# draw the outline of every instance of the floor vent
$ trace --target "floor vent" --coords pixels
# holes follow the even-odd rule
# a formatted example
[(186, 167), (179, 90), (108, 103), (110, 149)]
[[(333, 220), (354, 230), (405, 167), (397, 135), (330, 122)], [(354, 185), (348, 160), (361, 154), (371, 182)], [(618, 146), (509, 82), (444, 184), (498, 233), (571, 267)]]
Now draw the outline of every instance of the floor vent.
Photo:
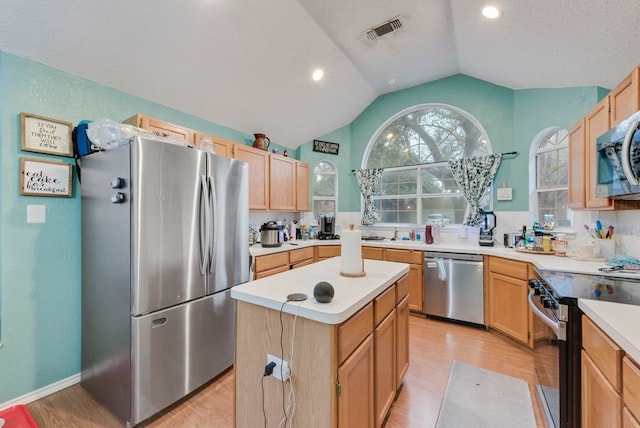
[(402, 28), (403, 24), (400, 15), (394, 18), (364, 32), (365, 38), (372, 41), (377, 39), (387, 34), (398, 30)]

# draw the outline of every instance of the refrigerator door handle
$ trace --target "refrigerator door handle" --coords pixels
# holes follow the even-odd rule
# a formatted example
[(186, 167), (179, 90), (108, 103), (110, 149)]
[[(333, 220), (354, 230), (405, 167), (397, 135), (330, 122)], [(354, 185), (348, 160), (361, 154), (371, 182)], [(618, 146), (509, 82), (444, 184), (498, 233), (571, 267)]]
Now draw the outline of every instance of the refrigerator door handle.
[(218, 207), (217, 206), (217, 195), (215, 185), (211, 178), (212, 177), (208, 177), (209, 186), (210, 190), (211, 217), (209, 217), (211, 221), (211, 228), (212, 238), (209, 243), (210, 247), (209, 249), (210, 253), (209, 260), (209, 273), (213, 273), (214, 269), (216, 255), (216, 251), (218, 243), (219, 230), (217, 218)]
[[(200, 271), (201, 275), (205, 275), (207, 270), (206, 264), (209, 257), (209, 249), (208, 245), (209, 233), (209, 202), (206, 176), (201, 175), (200, 180), (200, 194), (199, 198), (200, 202), (199, 215), (199, 232), (200, 254)], [(202, 209), (204, 206), (204, 225), (202, 219)]]

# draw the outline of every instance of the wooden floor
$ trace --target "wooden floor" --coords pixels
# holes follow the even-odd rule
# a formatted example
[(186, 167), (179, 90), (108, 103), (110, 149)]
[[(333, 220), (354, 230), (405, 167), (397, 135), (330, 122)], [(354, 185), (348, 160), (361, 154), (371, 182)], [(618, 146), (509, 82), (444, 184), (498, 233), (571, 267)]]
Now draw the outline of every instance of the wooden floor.
[[(531, 393), (534, 398), (534, 381), (533, 360), (529, 350), (498, 334), (471, 327), (413, 316), (410, 320), (411, 361), (405, 382), (386, 422), (386, 428), (409, 427), (434, 427), (442, 399), (444, 394), (452, 361), (456, 360), (524, 380), (529, 383)], [(218, 428), (233, 427), (233, 371), (229, 370), (214, 381), (157, 416), (137, 426), (158, 428), (179, 427), (214, 427)], [(93, 427), (116, 427), (124, 425), (90, 397), (77, 383), (76, 385), (29, 404), (28, 408), (40, 427), (88, 428)], [(535, 398), (534, 403), (539, 427), (543, 427)]]

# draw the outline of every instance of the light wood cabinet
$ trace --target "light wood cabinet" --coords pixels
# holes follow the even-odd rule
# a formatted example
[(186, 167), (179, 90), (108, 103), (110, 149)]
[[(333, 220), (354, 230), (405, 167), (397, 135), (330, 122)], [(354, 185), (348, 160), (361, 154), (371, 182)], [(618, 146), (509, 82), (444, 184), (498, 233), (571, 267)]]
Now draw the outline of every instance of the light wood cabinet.
[(315, 247), (316, 251), (316, 258), (318, 261), (333, 257), (340, 256), (341, 254), (341, 245), (326, 245), (324, 246), (319, 246)]
[(297, 161), (295, 162), (296, 168), (296, 179), (295, 183), (296, 195), (296, 211), (303, 212), (310, 211), (310, 173), (309, 164), (307, 163)]
[(585, 209), (585, 189), (586, 143), (585, 126), (586, 128), (586, 119), (582, 118), (569, 132), (568, 141), (569, 160), (568, 168), (569, 172), (568, 183), (568, 207), (574, 209)]
[(384, 260), (383, 249), (384, 248), (375, 247), (371, 247), (363, 246), (362, 249), (362, 259)]
[(269, 155), (269, 192), (270, 196), (269, 203), (269, 209), (279, 211), (295, 211), (296, 205), (296, 191), (295, 187), (296, 171), (296, 165), (294, 160), (284, 157), (273, 155)]
[(338, 369), (338, 383), (339, 387), (338, 404), (338, 427), (342, 428), (361, 427), (373, 428), (375, 422), (374, 397), (374, 343), (373, 336), (371, 333)]
[(623, 388), (622, 393), (625, 409), (630, 413), (630, 417), (623, 417), (623, 420), (625, 420), (633, 426), (633, 422), (637, 423), (637, 418), (640, 418), (640, 369), (633, 360), (626, 356), (623, 359), (622, 372)]
[(190, 129), (158, 119), (148, 116), (140, 114), (136, 114), (130, 118), (126, 119), (123, 123), (148, 130), (156, 132), (179, 139), (186, 141), (189, 145), (194, 146), (194, 131)]
[(585, 120), (586, 138), (586, 193), (585, 207), (589, 209), (614, 209), (610, 199), (598, 195), (596, 184), (597, 170), (596, 145), (598, 137), (610, 129), (610, 118), (609, 111), (610, 107), (609, 100), (608, 96), (600, 101), (587, 115)]
[(586, 352), (582, 350), (581, 367), (581, 424), (583, 428), (597, 428), (608, 427), (612, 428), (621, 427), (622, 401), (620, 396)]
[(636, 68), (622, 81), (609, 92), (611, 110), (610, 114), (611, 118), (611, 126), (615, 126), (633, 114), (640, 110), (640, 89), (639, 78), (640, 68)]
[(614, 428), (622, 426), (622, 409), (623, 373), (622, 362), (624, 351), (586, 316), (582, 316), (582, 327), (581, 380), (581, 419), (583, 428), (610, 427)]
[(640, 428), (640, 422), (638, 422), (635, 418), (629, 411), (627, 407), (623, 407), (622, 423), (622, 427), (625, 428)]
[[(375, 403), (374, 407), (375, 411), (375, 425), (377, 428), (381, 427), (396, 395), (396, 330), (397, 327), (395, 307), (376, 327), (374, 333), (374, 367)], [(395, 291), (393, 297), (395, 304)]]
[(530, 337), (528, 295), (528, 263), (497, 257), (489, 257), (489, 287), (488, 291), (489, 297), (489, 327), (499, 331), (519, 342), (528, 345)]
[(249, 210), (267, 210), (269, 207), (269, 153), (265, 151), (239, 144), (233, 146), (233, 158), (249, 163)]
[(423, 297), (424, 293), (423, 276), (423, 251), (395, 249), (384, 249), (384, 260), (390, 261), (401, 262), (410, 264), (410, 269), (408, 278), (409, 282), (409, 307), (411, 311), (423, 312)]
[(285, 251), (261, 256), (256, 256), (254, 265), (255, 279), (259, 279), (263, 278), (292, 269), (301, 267), (312, 263), (316, 260), (313, 246), (289, 251)]
[(203, 151), (207, 151), (202, 141), (208, 139), (212, 142), (215, 154), (229, 158), (233, 158), (233, 148), (236, 143), (232, 141), (214, 135), (198, 132), (194, 132), (194, 141), (195, 147)]
[(397, 320), (396, 327), (396, 387), (399, 389), (406, 374), (409, 366), (409, 313), (409, 296), (405, 295), (398, 303), (396, 309), (396, 316)]

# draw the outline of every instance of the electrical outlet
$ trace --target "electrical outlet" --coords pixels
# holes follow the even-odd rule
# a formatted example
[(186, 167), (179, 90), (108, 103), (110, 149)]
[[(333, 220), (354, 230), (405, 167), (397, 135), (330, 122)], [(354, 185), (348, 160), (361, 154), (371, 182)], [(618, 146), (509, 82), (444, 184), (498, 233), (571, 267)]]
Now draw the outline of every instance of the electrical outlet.
[(512, 200), (512, 188), (498, 188), (497, 191), (497, 200)]
[(267, 364), (274, 362), (276, 365), (273, 370), (273, 377), (281, 381), (285, 381), (289, 379), (290, 371), (287, 361), (282, 361), (281, 359), (267, 353)]

